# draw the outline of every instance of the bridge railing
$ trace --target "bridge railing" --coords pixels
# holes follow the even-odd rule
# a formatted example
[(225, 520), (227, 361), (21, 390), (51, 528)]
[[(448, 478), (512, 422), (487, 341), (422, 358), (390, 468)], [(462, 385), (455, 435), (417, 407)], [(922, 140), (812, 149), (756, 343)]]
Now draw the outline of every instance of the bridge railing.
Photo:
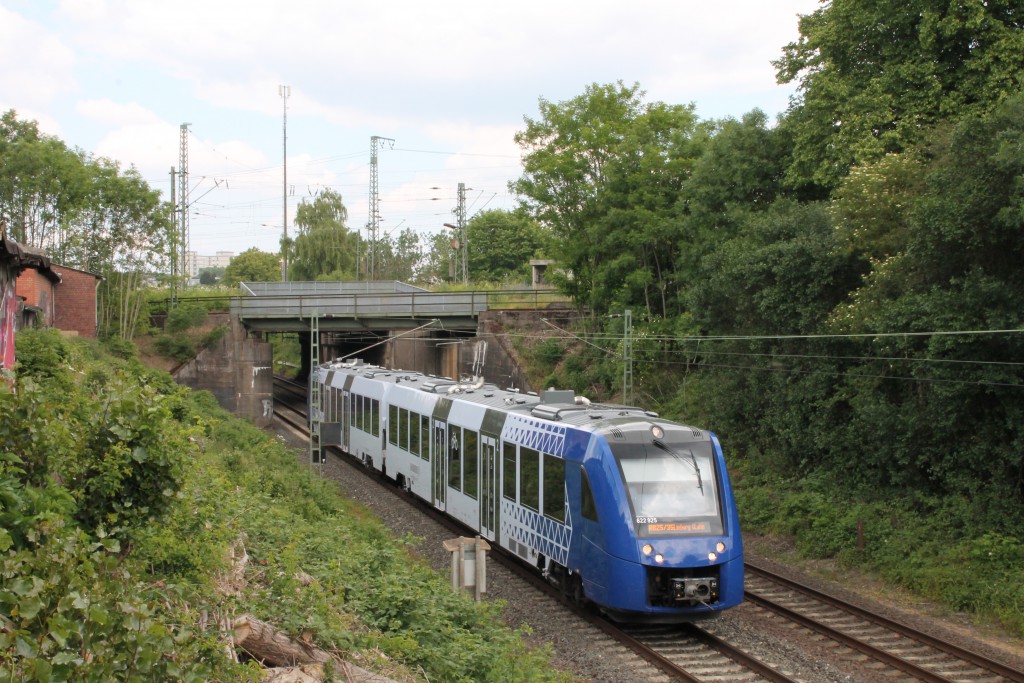
[(422, 291), (381, 293), (371, 292), (253, 294), (232, 299), (231, 312), (243, 318), (253, 317), (270, 318), (276, 317), (301, 318), (329, 315), (339, 317), (370, 318), (408, 317), (417, 318), (463, 316), (475, 316), (484, 311), (495, 309), (542, 309), (554, 304), (567, 304), (569, 299), (551, 290), (541, 289), (520, 289), (516, 290), (494, 290), (438, 292)]

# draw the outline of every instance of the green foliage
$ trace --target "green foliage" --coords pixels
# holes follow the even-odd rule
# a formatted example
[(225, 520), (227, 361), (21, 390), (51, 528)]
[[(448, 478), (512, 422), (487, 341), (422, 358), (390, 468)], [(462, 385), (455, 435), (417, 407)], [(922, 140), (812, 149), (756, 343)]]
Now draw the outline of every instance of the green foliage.
[[(126, 680), (259, 680), (255, 668), (228, 661), (217, 630), (200, 631), (200, 612), (251, 613), (294, 635), (305, 634), (322, 647), (340, 652), (382, 653), (433, 680), (469, 681), (482, 680), (562, 681), (567, 678), (552, 670), (544, 652), (526, 648), (524, 635), (501, 626), (497, 605), (479, 605), (449, 590), (447, 580), (409, 556), (410, 538), (397, 542), (365, 512), (340, 499), (328, 482), (315, 476), (290, 449), (252, 425), (227, 415), (209, 392), (186, 393), (166, 376), (108, 356), (100, 345), (38, 332), (25, 333), (26, 369), (20, 369), (15, 392), (0, 392), (0, 678), (7, 680), (88, 681)], [(229, 580), (228, 548), (249, 552), (245, 581)]]
[(281, 280), (281, 272), (280, 255), (266, 252), (253, 247), (232, 258), (225, 271), (222, 283), (227, 286), (236, 286), (242, 282), (272, 282)]
[[(202, 306), (208, 313), (225, 312), (229, 310), (231, 297), (241, 295), (240, 290), (218, 285), (213, 287), (195, 286), (179, 292), (176, 302), (181, 305), (195, 305)], [(151, 288), (146, 291), (146, 306), (150, 315), (156, 316), (167, 315), (171, 308), (170, 292), (163, 288)]]
[(5, 553), (0, 560), (0, 611), (9, 616), (0, 635), (0, 654), (5, 680), (82, 681), (139, 680), (201, 681), (214, 679), (250, 680), (244, 668), (226, 659), (215, 635), (196, 634), (186, 623), (193, 620), (180, 603), (180, 591), (172, 586), (162, 588), (135, 578), (117, 558), (118, 544), (109, 539), (91, 540), (82, 531), (55, 525), (43, 528), (34, 548)]
[(196, 452), (190, 412), (184, 408), (182, 391), (141, 369), (135, 360), (124, 361), (105, 353), (104, 347), (94, 342), (66, 340), (51, 332), (21, 331), (16, 340), (24, 361), (18, 368), (14, 390), (0, 393), (0, 610), (0, 657), (4, 680), (89, 681), (126, 680), (245, 680), (245, 669), (226, 659), (215, 635), (198, 634), (188, 626), (197, 619), (185, 602), (186, 591), (165, 582), (145, 579), (129, 553), (133, 543), (161, 525), (175, 507), (187, 465)]
[(200, 343), (201, 347), (205, 349), (211, 348), (220, 342), (224, 337), (230, 327), (226, 325), (219, 325), (202, 336)]
[(295, 223), (297, 231), (289, 260), (290, 280), (317, 280), (328, 273), (336, 273), (339, 279), (354, 279), (356, 274), (356, 263), (359, 235), (346, 227), (348, 212), (339, 193), (328, 188), (318, 192), (312, 202), (301, 201), (296, 212)]
[(1024, 617), (1019, 608), (1024, 592), (1024, 543), (1020, 536), (964, 529), (961, 523), (970, 504), (959, 498), (923, 498), (916, 496), (869, 501), (846, 497), (838, 498), (834, 485), (823, 478), (809, 478), (800, 482), (784, 480), (750, 461), (744, 463), (735, 480), (738, 505), (746, 532), (782, 534), (795, 538), (797, 554), (811, 558), (834, 558), (842, 564), (877, 573), (882, 578), (955, 609), (990, 618), (1018, 636), (1024, 636)]
[(207, 311), (205, 307), (195, 302), (183, 303), (175, 307), (168, 313), (165, 324), (165, 331), (169, 333), (175, 333), (182, 332), (190, 328), (202, 325), (207, 320)]
[(24, 329), (16, 336), (16, 356), (18, 371), (34, 378), (39, 381), (53, 381), (59, 384), (64, 383), (71, 357), (71, 344), (55, 329)]
[[(193, 448), (189, 444), (190, 428), (175, 420), (176, 397), (126, 375), (124, 370), (106, 373), (98, 368), (82, 374), (81, 385), (75, 379), (74, 366), (87, 366), (89, 361), (80, 351), (74, 353), (69, 343), (53, 335), (19, 334), (18, 341), (32, 341), (22, 346), (36, 350), (18, 370), (16, 391), (0, 404), (0, 451), (18, 455), (26, 482), (42, 488), (54, 476), (76, 503), (75, 519), (87, 532), (102, 529), (120, 532), (161, 516), (167, 509), (181, 482), (184, 459)], [(37, 361), (64, 353), (65, 363), (41, 367)], [(61, 382), (51, 381), (56, 372), (64, 376)], [(51, 354), (41, 352), (51, 342)]]
[(182, 335), (159, 335), (154, 342), (154, 347), (159, 354), (164, 357), (182, 362), (192, 359), (195, 355), (195, 346), (191, 339)]
[(556, 246), (552, 251), (562, 269), (573, 276), (556, 280), (578, 305), (598, 314), (627, 305), (644, 306), (650, 315), (668, 315), (674, 300), (675, 243), (680, 237), (680, 223), (676, 206), (681, 188), (702, 148), (692, 107), (643, 102), (639, 85), (626, 86), (621, 83), (589, 86), (581, 96), (556, 104), (540, 99), (540, 119), (526, 119), (527, 129), (516, 134), (516, 143), (523, 149), (524, 174), (509, 186), (518, 193), (533, 218), (551, 230)]
[(966, 114), (985, 113), (1020, 87), (1024, 66), (1024, 36), (1016, 3), (1008, 0), (980, 3), (937, 3), (926, 0), (911, 0), (900, 4), (865, 2), (861, 0), (834, 0), (800, 20), (800, 40), (785, 46), (783, 57), (775, 63), (781, 83), (798, 82), (802, 96), (795, 102), (783, 124), (795, 140), (794, 160), (788, 178), (794, 184), (814, 183), (832, 189), (852, 165), (870, 164), (888, 153), (898, 153), (919, 142), (930, 126)]
[(467, 228), (469, 248), (468, 265), (470, 279), (474, 281), (499, 281), (512, 276), (525, 283), (530, 283), (530, 269), (529, 262), (543, 247), (546, 237), (540, 225), (523, 212), (510, 212), (498, 210), (480, 212), (468, 221)]
[(120, 337), (111, 337), (103, 340), (104, 345), (108, 352), (118, 358), (125, 360), (135, 359), (138, 353), (138, 349), (132, 341), (126, 340)]

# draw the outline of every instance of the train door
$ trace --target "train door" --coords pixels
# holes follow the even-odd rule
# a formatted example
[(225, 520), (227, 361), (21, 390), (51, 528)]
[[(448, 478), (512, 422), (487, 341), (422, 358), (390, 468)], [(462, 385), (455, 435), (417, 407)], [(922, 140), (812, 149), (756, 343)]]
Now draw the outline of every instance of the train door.
[(342, 390), (342, 414), (341, 418), (342, 424), (342, 433), (341, 446), (344, 451), (351, 453), (350, 446), (350, 434), (351, 416), (350, 412), (352, 408), (349, 390)]
[(448, 458), (447, 423), (442, 421), (435, 420), (433, 424), (432, 453), (432, 496), (434, 506), (441, 510), (446, 510), (446, 497)]
[(489, 540), (497, 540), (499, 496), (498, 485), (499, 473), (497, 458), (497, 440), (493, 437), (481, 433), (480, 472), (481, 476), (480, 489), (480, 535)]

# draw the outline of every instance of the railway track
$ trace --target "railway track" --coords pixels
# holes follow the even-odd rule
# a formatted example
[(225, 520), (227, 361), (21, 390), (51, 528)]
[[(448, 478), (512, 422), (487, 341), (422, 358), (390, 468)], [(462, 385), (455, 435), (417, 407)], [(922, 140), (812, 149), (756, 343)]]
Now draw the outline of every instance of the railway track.
[[(862, 676), (853, 675), (846, 680), (925, 681), (939, 683), (1024, 683), (1024, 672), (886, 618), (748, 562), (745, 609), (756, 609), (793, 623), (793, 628), (804, 632), (803, 638), (824, 637), (838, 644), (832, 656), (846, 660), (848, 669), (861, 669)], [(797, 675), (784, 664), (767, 662), (750, 652), (751, 648), (716, 635), (716, 622), (667, 627), (620, 627), (591, 611), (579, 610), (534, 572), (513, 559), (504, 564), (491, 563), (487, 571), (501, 573), (488, 579), (489, 583), (505, 583), (515, 577), (534, 586), (540, 594), (517, 593), (517, 606), (532, 615), (541, 614), (552, 634), (580, 629), (583, 622), (595, 631), (590, 639), (610, 668), (623, 672), (621, 680), (668, 681), (735, 681), (740, 683), (832, 680)], [(276, 382), (275, 414), (295, 430), (305, 433), (306, 388), (287, 381)], [(450, 533), (463, 535), (467, 532), (429, 506), (415, 502), (421, 513), (431, 514), (437, 523), (449, 525)]]
[(852, 656), (863, 655), (905, 674), (916, 680), (932, 683), (988, 683), (1005, 682), (1024, 683), (1024, 673), (968, 649), (874, 613), (748, 562), (746, 566), (746, 583), (745, 600), (828, 638), (849, 649)]

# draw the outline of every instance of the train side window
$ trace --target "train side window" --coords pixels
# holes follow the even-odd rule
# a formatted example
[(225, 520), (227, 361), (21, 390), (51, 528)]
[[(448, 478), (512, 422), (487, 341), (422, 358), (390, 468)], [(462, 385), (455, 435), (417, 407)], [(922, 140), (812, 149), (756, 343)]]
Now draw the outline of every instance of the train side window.
[(389, 432), (388, 437), (389, 443), (397, 446), (399, 443), (398, 439), (399, 429), (399, 411), (398, 406), (391, 404), (389, 407), (389, 413), (388, 428)]
[(535, 511), (539, 511), (540, 467), (540, 454), (537, 450), (525, 447), (520, 447), (519, 459), (520, 503), (525, 506)]
[(461, 427), (449, 425), (448, 430), (448, 485), (452, 488), (461, 491), (462, 474), (461, 465), (462, 459), (460, 455), (462, 444), (462, 431)]
[(565, 522), (565, 460), (552, 455), (544, 454), (543, 467), (543, 512), (545, 516), (560, 522)]
[(374, 436), (379, 436), (379, 401), (376, 399), (370, 399), (370, 430), (367, 430)]
[(420, 449), (420, 434), (421, 416), (417, 413), (409, 411), (409, 450), (411, 454), (419, 456), (421, 452)]
[(595, 497), (594, 497), (586, 470), (581, 467), (581, 513), (584, 518), (596, 522), (598, 521), (598, 515)]
[(467, 429), (464, 431), (463, 440), (463, 491), (469, 496), (476, 499), (478, 491), (478, 433)]
[(407, 451), (409, 450), (409, 411), (405, 408), (401, 408), (399, 412), (399, 426), (398, 443), (399, 447)]
[(430, 455), (429, 448), (430, 440), (429, 436), (430, 432), (430, 418), (426, 415), (421, 415), (420, 430), (420, 435), (421, 457), (425, 460), (429, 460)]
[(508, 442), (503, 442), (502, 448), (503, 470), (503, 481), (502, 490), (504, 498), (512, 501), (516, 501), (516, 475), (517, 469), (516, 444)]
[(351, 426), (360, 430), (363, 428), (362, 417), (362, 396), (357, 394), (351, 394)]

